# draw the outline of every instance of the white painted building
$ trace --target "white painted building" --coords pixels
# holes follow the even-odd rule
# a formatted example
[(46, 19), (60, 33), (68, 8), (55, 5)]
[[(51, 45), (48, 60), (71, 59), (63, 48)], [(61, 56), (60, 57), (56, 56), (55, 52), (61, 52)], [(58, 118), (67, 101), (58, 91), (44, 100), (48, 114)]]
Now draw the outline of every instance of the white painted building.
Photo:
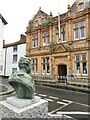
[(4, 29), (4, 25), (8, 24), (7, 23), (6, 21), (0, 13), (0, 76), (3, 76), (4, 74), (4, 56), (3, 43)]
[(6, 76), (10, 76), (11, 74), (19, 69), (18, 66), (18, 62), (20, 58), (25, 56), (26, 54), (26, 36), (25, 35), (21, 35), (21, 36), (20, 40), (13, 43), (8, 44), (4, 44), (4, 51), (5, 59), (4, 74)]

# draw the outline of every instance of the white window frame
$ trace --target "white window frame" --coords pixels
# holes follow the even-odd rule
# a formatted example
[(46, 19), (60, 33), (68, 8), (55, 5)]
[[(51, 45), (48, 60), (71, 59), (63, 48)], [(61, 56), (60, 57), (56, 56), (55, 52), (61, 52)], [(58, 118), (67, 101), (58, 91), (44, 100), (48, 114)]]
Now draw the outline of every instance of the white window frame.
[[(49, 57), (44, 57), (42, 58), (42, 73), (44, 75), (46, 74), (48, 75), (50, 74), (50, 58)], [(47, 72), (47, 64), (49, 64), (49, 73)], [(49, 58), (49, 62), (47, 62), (47, 59)], [(43, 65), (44, 65), (45, 69), (43, 70)], [(43, 60), (45, 61), (43, 62)], [(44, 71), (44, 72), (43, 72)]]
[[(87, 73), (86, 74), (83, 74), (83, 58), (82, 58), (82, 74), (83, 76), (87, 76), (88, 75), (87, 58), (86, 59), (85, 62), (86, 62), (86, 70), (87, 70)], [(85, 54), (86, 55), (86, 53), (83, 53), (82, 55)], [(87, 56), (86, 56), (87, 57)]]
[(37, 48), (38, 46), (38, 34), (34, 34), (36, 35), (32, 35), (32, 48)]
[[(74, 40), (86, 39), (84, 38), (86, 38), (85, 25), (85, 21), (84, 20), (79, 22), (74, 23)], [(77, 30), (78, 33), (78, 38), (75, 38), (75, 32), (76, 28), (78, 31)], [(81, 31), (82, 27), (84, 30), (84, 37), (81, 36)], [(78, 27), (75, 27), (75, 25), (76, 23)], [(80, 24), (83, 23), (83, 26)]]
[[(80, 39), (84, 39), (85, 37), (86, 32), (85, 34), (85, 23), (86, 22), (82, 21), (78, 24), (83, 23), (84, 25), (82, 26), (80, 26)], [(84, 37), (81, 37), (81, 31), (82, 27), (84, 30)]]
[[(75, 25), (76, 24), (78, 25), (79, 25), (77, 21), (74, 25), (74, 40), (79, 40), (79, 28), (77, 27), (75, 27)], [(75, 30), (77, 30), (78, 36), (76, 39)]]
[[(77, 69), (78, 70), (76, 66), (77, 63), (79, 62), (80, 65), (80, 55), (81, 54), (76, 54), (75, 57), (75, 67), (76, 75), (81, 75), (81, 69), (79, 67), (79, 73), (77, 73)], [(76, 56), (79, 55), (79, 61), (77, 59), (76, 61)]]
[[(33, 67), (33, 71), (31, 68), (31, 73), (34, 74), (38, 74), (38, 58), (31, 58), (31, 63)], [(37, 66), (37, 73), (36, 70), (36, 64)], [(36, 61), (37, 61), (37, 62), (36, 63)]]
[[(38, 58), (35, 58), (35, 74), (38, 74)], [(37, 65), (37, 69), (36, 71), (36, 67)]]
[[(79, 4), (79, 11), (85, 10), (84, 9), (84, 3), (83, 2)], [(81, 8), (80, 9), (80, 7), (81, 7)]]
[[(43, 70), (43, 64), (46, 67), (44, 62), (43, 62), (43, 60), (45, 60), (45, 58), (42, 58), (42, 74), (45, 74), (45, 69)], [(43, 72), (44, 71), (44, 72)]]

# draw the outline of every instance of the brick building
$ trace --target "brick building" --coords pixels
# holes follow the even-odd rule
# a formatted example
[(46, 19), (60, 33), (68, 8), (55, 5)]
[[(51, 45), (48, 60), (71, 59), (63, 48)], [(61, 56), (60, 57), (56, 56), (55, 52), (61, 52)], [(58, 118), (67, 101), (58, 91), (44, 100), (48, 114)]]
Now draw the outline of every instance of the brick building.
[[(30, 57), (33, 68), (31, 72), (31, 74), (34, 78), (41, 79), (55, 79), (63, 82), (68, 79), (68, 82), (73, 82), (88, 83), (88, 80), (90, 80), (90, 0), (76, 0), (73, 4), (72, 6), (68, 5), (68, 9), (66, 13), (58, 15), (54, 17), (53, 16), (51, 11), (49, 15), (45, 13), (39, 8), (38, 12), (37, 13), (32, 20), (29, 21), (29, 24), (26, 31), (27, 36), (26, 41), (26, 57)], [(66, 78), (71, 78), (69, 79)]]

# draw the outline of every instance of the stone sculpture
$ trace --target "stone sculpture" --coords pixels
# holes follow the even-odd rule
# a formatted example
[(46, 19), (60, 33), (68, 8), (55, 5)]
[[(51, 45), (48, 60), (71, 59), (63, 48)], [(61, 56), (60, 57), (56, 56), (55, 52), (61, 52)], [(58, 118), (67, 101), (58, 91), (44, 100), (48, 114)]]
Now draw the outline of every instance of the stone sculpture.
[(29, 74), (31, 70), (31, 68), (30, 59), (25, 57), (22, 57), (19, 61), (18, 63), (19, 71), (16, 72), (12, 74), (9, 78), (9, 82), (12, 87), (13, 87), (16, 92), (16, 96), (21, 99), (32, 99), (34, 96), (35, 89), (35, 85), (33, 80), (31, 76)]

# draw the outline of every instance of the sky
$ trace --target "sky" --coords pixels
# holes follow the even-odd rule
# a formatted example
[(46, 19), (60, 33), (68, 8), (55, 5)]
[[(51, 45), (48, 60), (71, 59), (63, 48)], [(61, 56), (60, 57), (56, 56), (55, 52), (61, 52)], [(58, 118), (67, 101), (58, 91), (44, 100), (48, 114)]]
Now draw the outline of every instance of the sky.
[(15, 42), (16, 41), (20, 40), (20, 34), (25, 34), (26, 30), (26, 28), (28, 25), (29, 20), (31, 20), (36, 13), (37, 15), (37, 13), (39, 9), (40, 6), (41, 8), (41, 10), (46, 13), (49, 14), (50, 14), (51, 11), (53, 15), (53, 16), (57, 16), (59, 11), (60, 15), (61, 14), (66, 12), (67, 11), (67, 7), (69, 3), (71, 5), (76, 1), (74, 0), (0, 0), (0, 13), (8, 23), (8, 24), (4, 26), (4, 36), (3, 40), (4, 39), (6, 44)]

